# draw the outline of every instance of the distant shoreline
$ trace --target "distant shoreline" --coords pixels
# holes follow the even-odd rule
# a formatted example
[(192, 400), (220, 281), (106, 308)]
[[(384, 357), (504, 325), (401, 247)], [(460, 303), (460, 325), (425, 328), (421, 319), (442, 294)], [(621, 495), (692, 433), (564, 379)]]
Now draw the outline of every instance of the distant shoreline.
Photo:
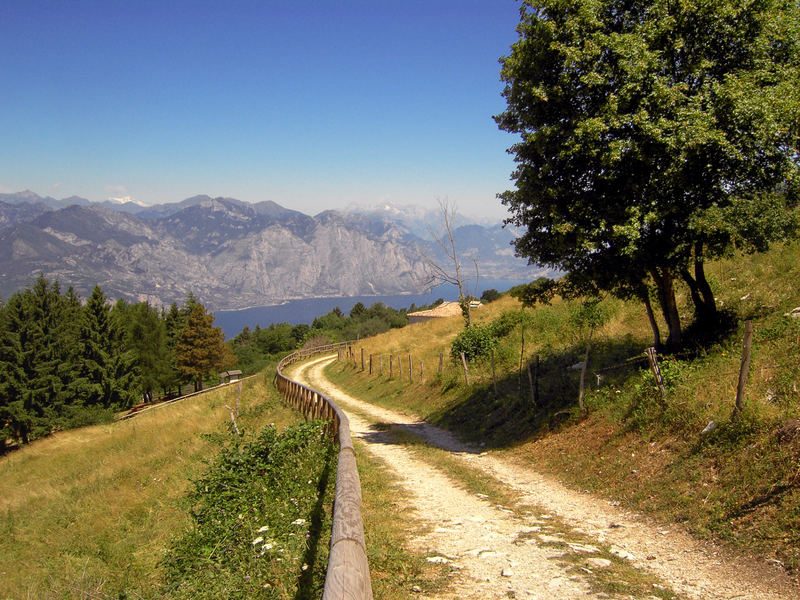
[[(452, 285), (442, 285), (424, 293), (407, 292), (396, 294), (381, 295), (339, 296), (326, 296), (285, 300), (278, 304), (267, 304), (238, 309), (212, 310), (216, 325), (221, 327), (227, 339), (234, 337), (246, 327), (253, 329), (257, 326), (264, 328), (273, 323), (307, 324), (311, 325), (315, 318), (326, 314), (338, 306), (346, 315), (358, 301), (367, 306), (379, 302), (396, 309), (408, 308), (412, 303), (418, 306), (431, 304), (440, 298), (451, 301), (458, 298), (457, 286)], [(525, 281), (519, 280), (494, 280), (486, 279), (481, 282), (481, 290), (492, 289), (503, 291)]]

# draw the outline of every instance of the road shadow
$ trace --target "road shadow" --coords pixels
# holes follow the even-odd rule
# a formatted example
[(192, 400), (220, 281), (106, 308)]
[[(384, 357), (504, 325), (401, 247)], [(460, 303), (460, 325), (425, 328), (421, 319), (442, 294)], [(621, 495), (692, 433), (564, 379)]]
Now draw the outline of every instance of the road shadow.
[(394, 423), (378, 422), (370, 425), (370, 431), (360, 434), (359, 438), (367, 443), (400, 446), (412, 445), (416, 443), (423, 443), (450, 452), (459, 453), (478, 454), (484, 450), (480, 447), (460, 441), (453, 433), (423, 422), (411, 423)]

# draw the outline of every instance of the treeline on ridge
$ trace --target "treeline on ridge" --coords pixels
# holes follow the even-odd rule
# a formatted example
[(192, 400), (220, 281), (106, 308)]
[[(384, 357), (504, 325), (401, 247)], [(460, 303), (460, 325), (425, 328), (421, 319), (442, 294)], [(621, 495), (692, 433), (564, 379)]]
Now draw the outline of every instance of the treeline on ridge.
[(58, 281), (50, 282), (41, 275), (31, 287), (15, 293), (4, 303), (0, 302), (0, 453), (11, 443), (27, 443), (51, 432), (111, 420), (114, 413), (137, 404), (180, 395), (184, 386), (191, 383), (195, 392), (203, 388), (204, 382), (214, 381), (218, 372), (236, 366), (245, 374), (253, 374), (295, 349), (366, 337), (408, 324), (407, 313), (440, 305), (441, 299), (428, 306), (394, 309), (378, 301), (369, 307), (358, 301), (347, 315), (338, 307), (306, 324), (273, 323), (267, 327), (244, 328), (232, 341), (225, 342), (221, 328), (213, 326), (214, 318), (191, 293), (183, 304), (159, 309), (145, 302), (109, 301), (98, 285), (84, 303), (70, 286), (64, 293)]
[(71, 287), (63, 293), (58, 282), (50, 282), (41, 275), (30, 288), (13, 294), (5, 304), (0, 304), (0, 452), (11, 442), (25, 443), (54, 431), (109, 420), (116, 411), (163, 396), (177, 395), (184, 384), (193, 382), (195, 390), (201, 389), (204, 381), (217, 371), (235, 365), (236, 358), (224, 341), (222, 330), (213, 326), (213, 318), (191, 293), (182, 307), (174, 303), (167, 309), (157, 309), (144, 302), (132, 304), (120, 299), (112, 306), (98, 285), (84, 305)]

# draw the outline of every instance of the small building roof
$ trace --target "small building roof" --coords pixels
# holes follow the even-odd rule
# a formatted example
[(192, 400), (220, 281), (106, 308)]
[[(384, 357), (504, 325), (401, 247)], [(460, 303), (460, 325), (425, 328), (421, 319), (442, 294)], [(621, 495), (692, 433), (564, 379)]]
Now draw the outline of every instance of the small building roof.
[(226, 377), (239, 375), (243, 374), (241, 370), (231, 370), (227, 371), (218, 373), (220, 377)]

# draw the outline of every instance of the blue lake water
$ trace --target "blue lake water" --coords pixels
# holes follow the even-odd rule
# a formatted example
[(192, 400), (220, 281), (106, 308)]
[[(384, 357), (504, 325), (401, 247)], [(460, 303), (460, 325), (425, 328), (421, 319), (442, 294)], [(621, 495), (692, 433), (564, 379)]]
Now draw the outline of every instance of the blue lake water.
[[(377, 302), (381, 302), (395, 309), (408, 308), (412, 303), (418, 306), (430, 304), (440, 298), (450, 302), (458, 299), (458, 288), (453, 285), (442, 285), (427, 293), (380, 296), (370, 296), (315, 298), (289, 301), (283, 304), (228, 311), (214, 311), (215, 325), (223, 329), (226, 339), (234, 338), (246, 325), (252, 329), (257, 325), (266, 327), (273, 323), (287, 322), (293, 325), (302, 323), (311, 324), (315, 318), (329, 312), (338, 306), (346, 315), (357, 302), (361, 302), (368, 307)], [(495, 289), (502, 292), (525, 281), (515, 280), (482, 280), (480, 282), (480, 290)]]

